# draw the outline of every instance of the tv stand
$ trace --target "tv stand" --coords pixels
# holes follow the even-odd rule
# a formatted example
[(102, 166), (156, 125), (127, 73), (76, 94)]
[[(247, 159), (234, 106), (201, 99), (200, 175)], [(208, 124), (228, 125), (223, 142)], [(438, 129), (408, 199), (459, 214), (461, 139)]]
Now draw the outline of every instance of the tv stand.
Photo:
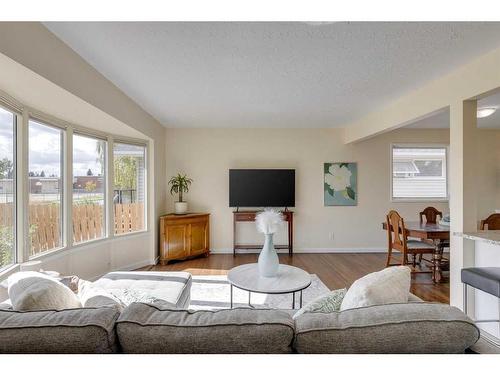
[[(260, 211), (241, 211), (237, 210), (233, 212), (233, 256), (237, 255), (236, 254), (236, 250), (241, 249), (262, 249), (263, 245), (253, 245), (237, 244), (236, 231), (236, 226), (238, 222), (254, 222), (256, 216)], [(286, 221), (288, 225), (288, 244), (284, 245), (274, 245), (275, 249), (288, 249), (289, 256), (293, 256), (293, 211), (289, 211), (288, 209), (283, 210), (285, 211), (281, 211), (284, 221)]]

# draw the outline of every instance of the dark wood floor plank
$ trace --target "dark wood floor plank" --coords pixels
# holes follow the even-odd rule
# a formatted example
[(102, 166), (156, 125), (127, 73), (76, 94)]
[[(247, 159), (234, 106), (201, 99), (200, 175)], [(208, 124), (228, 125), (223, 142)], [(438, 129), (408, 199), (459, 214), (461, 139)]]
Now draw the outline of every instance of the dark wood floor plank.
[[(305, 254), (301, 253), (291, 257), (285, 254), (280, 254), (280, 263), (294, 265), (318, 276), (329, 289), (337, 289), (350, 286), (355, 280), (369, 273), (381, 270), (385, 265), (386, 254), (364, 253), (339, 253)], [(232, 268), (239, 265), (257, 261), (257, 254), (239, 254), (235, 257), (230, 254), (214, 254), (209, 256), (180, 262), (173, 262), (165, 266), (158, 265), (145, 267), (141, 269), (160, 271), (186, 271), (196, 275), (225, 275)], [(433, 284), (429, 274), (419, 274), (412, 277), (411, 292), (427, 301), (449, 303), (449, 283)]]

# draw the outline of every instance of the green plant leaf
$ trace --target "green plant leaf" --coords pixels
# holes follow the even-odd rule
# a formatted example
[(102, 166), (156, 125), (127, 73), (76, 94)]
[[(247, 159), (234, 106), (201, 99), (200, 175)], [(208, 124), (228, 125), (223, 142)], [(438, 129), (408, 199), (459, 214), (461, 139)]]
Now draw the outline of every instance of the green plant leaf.
[(329, 168), (331, 165), (331, 163), (324, 163), (324, 174), (330, 174), (329, 169)]
[(331, 188), (327, 183), (324, 183), (324, 187), (325, 191), (333, 197), (334, 195), (334, 190), (332, 189)]
[(350, 163), (340, 163), (339, 167), (342, 168), (344, 165), (347, 169), (348, 168), (348, 164)]
[(189, 187), (191, 184), (193, 180), (185, 175), (178, 173), (177, 175), (173, 177), (169, 180), (169, 185), (170, 183), (171, 187), (170, 193), (172, 194), (176, 193), (179, 194), (179, 199), (180, 201), (182, 197), (182, 193), (186, 193), (189, 191)]
[(356, 196), (354, 191), (351, 187), (347, 187), (346, 190), (346, 192), (349, 198), (352, 198), (350, 199), (355, 200), (355, 196)]

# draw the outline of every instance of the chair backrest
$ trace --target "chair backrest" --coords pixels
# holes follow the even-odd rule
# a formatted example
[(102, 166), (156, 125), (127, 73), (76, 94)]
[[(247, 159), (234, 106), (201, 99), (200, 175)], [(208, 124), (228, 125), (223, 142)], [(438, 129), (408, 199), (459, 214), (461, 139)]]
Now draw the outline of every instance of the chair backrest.
[(393, 248), (403, 252), (406, 248), (406, 231), (404, 223), (404, 219), (400, 216), (398, 212), (392, 209), (386, 216), (388, 232), (388, 244), (390, 248)]
[(420, 224), (424, 222), (423, 218), (425, 217), (425, 222), (431, 224), (435, 224), (437, 223), (437, 219), (438, 215), (441, 219), (443, 217), (442, 212), (433, 207), (426, 207), (423, 211), (419, 213), (420, 220)]
[(481, 220), (480, 227), (481, 230), (500, 230), (500, 213), (494, 213), (496, 214), (491, 214), (487, 219)]

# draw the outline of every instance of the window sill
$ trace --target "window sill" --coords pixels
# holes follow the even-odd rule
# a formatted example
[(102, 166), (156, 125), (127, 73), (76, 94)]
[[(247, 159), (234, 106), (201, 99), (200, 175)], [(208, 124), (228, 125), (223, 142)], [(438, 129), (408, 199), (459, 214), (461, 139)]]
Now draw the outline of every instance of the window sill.
[(114, 238), (122, 238), (131, 236), (144, 234), (149, 233), (149, 230), (145, 229), (143, 230), (137, 231), (124, 233), (118, 234), (114, 234)]
[(446, 198), (392, 198), (391, 201), (393, 203), (418, 203), (427, 202), (444, 203), (448, 203), (450, 199)]
[(0, 270), (0, 281), (1, 281), (5, 279), (11, 274), (19, 270), (20, 266), (19, 264), (14, 264)]
[(65, 247), (61, 247), (57, 248), (38, 254), (31, 257), (29, 257), (28, 262), (31, 261), (43, 260), (44, 259), (47, 257), (52, 256), (60, 252), (68, 250), (68, 247), (64, 246)]

